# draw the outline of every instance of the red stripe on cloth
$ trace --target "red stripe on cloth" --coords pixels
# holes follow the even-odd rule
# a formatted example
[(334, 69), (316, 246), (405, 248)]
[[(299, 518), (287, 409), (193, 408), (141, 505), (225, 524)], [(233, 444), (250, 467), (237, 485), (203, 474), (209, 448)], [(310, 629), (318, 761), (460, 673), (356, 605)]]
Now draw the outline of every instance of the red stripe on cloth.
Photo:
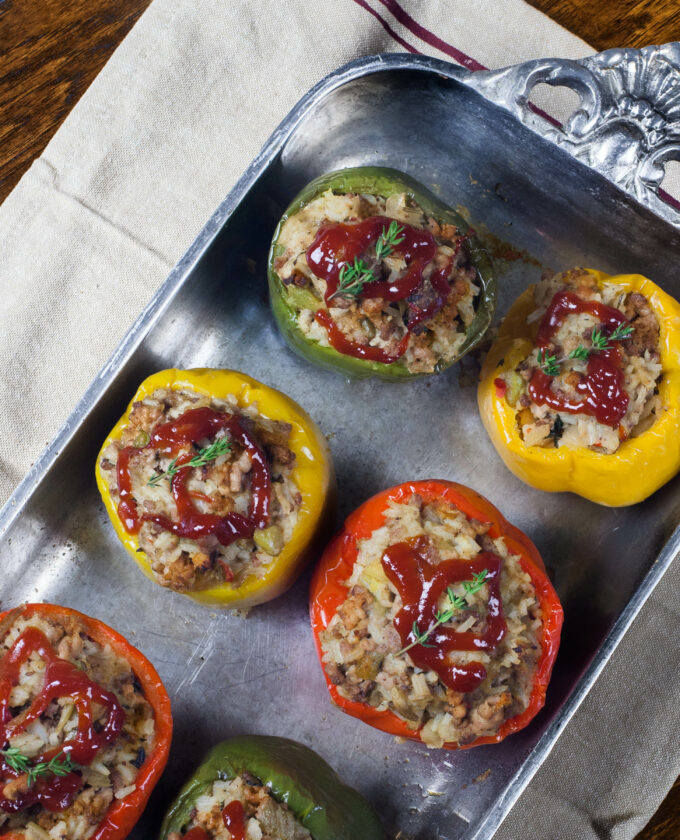
[(473, 71), (486, 70), (488, 68), (446, 42), (414, 20), (395, 0), (379, 0), (386, 7), (399, 23), (406, 27), (409, 31), (424, 42), (446, 54), (463, 66)]
[(680, 209), (680, 201), (670, 194), (661, 188), (659, 188), (658, 191), (659, 198), (660, 198), (666, 203), (676, 208), (676, 209)]
[[(488, 70), (488, 68), (443, 40), (412, 18), (396, 0), (378, 0), (395, 18), (400, 23), (414, 35), (424, 42), (451, 57), (458, 63), (472, 71)], [(398, 35), (386, 20), (364, 0), (353, 0), (378, 20), (389, 35), (409, 52), (415, 54), (423, 53), (414, 47)], [(532, 103), (528, 101), (527, 106), (536, 114), (558, 128), (563, 128), (561, 122)], [(680, 201), (659, 187), (658, 194), (662, 201), (673, 207), (680, 208)]]
[(385, 19), (364, 0), (354, 0), (354, 2), (367, 11), (377, 19), (385, 30), (392, 38), (409, 52), (416, 54), (420, 54), (420, 51), (407, 42), (396, 33)]
[[(398, 21), (417, 37), (455, 60), (460, 64), (474, 72), (488, 69), (488, 68), (443, 40), (429, 30), (422, 26), (405, 11), (396, 0), (379, 0)], [(410, 51), (421, 54), (421, 52), (412, 48), (396, 35), (387, 22), (363, 0), (354, 0), (380, 20), (386, 30), (390, 34)], [(562, 123), (529, 101), (528, 107), (535, 113), (556, 127), (561, 128)]]
[(531, 102), (528, 102), (527, 105), (533, 112), (547, 121), (557, 128), (561, 128), (563, 127), (561, 122)]

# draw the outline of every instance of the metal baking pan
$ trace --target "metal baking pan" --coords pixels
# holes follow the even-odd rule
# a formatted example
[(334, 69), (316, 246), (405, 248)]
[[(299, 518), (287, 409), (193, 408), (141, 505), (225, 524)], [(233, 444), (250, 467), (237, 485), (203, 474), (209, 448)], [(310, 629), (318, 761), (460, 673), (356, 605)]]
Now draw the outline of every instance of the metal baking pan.
[[(677, 479), (635, 508), (610, 510), (570, 495), (541, 493), (522, 484), (506, 470), (484, 433), (476, 409), (475, 388), (456, 366), (442, 375), (401, 385), (370, 381), (352, 382), (304, 363), (285, 348), (268, 310), (265, 274), (267, 249), (278, 216), (301, 186), (324, 171), (362, 164), (386, 165), (408, 172), (502, 239), (531, 254), (537, 262), (501, 263), (499, 313), (541, 270), (537, 263), (557, 269), (583, 264), (611, 272), (643, 272), (679, 298), (680, 215), (656, 197), (667, 140), (658, 125), (664, 103), (653, 103), (660, 72), (679, 73), (680, 44), (640, 51), (612, 51), (581, 62), (540, 61), (503, 71), (473, 74), (441, 61), (408, 55), (379, 56), (353, 62), (320, 82), (289, 114), (218, 209), (87, 392), (79, 406), (0, 514), (3, 606), (38, 600), (55, 601), (97, 616), (125, 634), (155, 663), (172, 696), (176, 731), (169, 767), (131, 838), (154, 838), (164, 806), (210, 744), (235, 733), (256, 732), (290, 736), (315, 748), (376, 806), (391, 837), (448, 840), (489, 838), (551, 748), (680, 545)], [(430, 750), (416, 743), (401, 743), (345, 715), (330, 704), (307, 624), (307, 575), (284, 597), (253, 610), (248, 619), (208, 610), (145, 579), (114, 536), (94, 485), (94, 462), (98, 447), (143, 377), (157, 369), (172, 367), (234, 367), (287, 392), (313, 415), (328, 435), (338, 474), (342, 517), (374, 492), (407, 479), (442, 477), (471, 485), (498, 505), (506, 517), (530, 534), (542, 552), (565, 607), (566, 623), (546, 708), (529, 727), (498, 745), (460, 752)], [(534, 115), (526, 105), (529, 90), (538, 82), (564, 83), (581, 93), (582, 105), (563, 132)], [(637, 200), (582, 161), (587, 160), (637, 195)], [(657, 109), (655, 125), (635, 98), (648, 99)]]

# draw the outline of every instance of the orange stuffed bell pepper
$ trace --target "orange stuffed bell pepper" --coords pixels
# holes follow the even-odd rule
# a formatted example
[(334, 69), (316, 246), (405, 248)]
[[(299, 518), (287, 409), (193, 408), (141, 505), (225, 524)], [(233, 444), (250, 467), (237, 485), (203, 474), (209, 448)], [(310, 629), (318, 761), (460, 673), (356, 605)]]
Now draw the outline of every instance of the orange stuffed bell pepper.
[(343, 711), (391, 734), (422, 741), (430, 747), (458, 748), (498, 742), (527, 725), (544, 705), (546, 691), (559, 645), (563, 612), (538, 551), (526, 535), (508, 523), (494, 506), (468, 487), (442, 480), (408, 482), (381, 492), (355, 510), (324, 553), (311, 582), (310, 611), (314, 637), (332, 699)]
[(144, 379), (126, 412), (105, 441), (97, 461), (97, 483), (116, 532), (144, 572), (159, 583), (205, 604), (244, 609), (275, 598), (292, 584), (322, 538), (334, 494), (334, 475), (326, 441), (310, 417), (287, 396), (236, 371), (201, 369), (183, 371), (171, 369)]
[(603, 505), (620, 506), (642, 502), (680, 470), (680, 304), (642, 275), (610, 275), (586, 269), (572, 269), (528, 288), (512, 305), (483, 364), (478, 392), (478, 403), (482, 421), (494, 445), (509, 469), (524, 482), (545, 491), (570, 491)]
[(69, 836), (87, 836), (92, 840), (124, 840), (140, 816), (166, 764), (172, 735), (170, 700), (154, 668), (142, 654), (115, 631), (102, 622), (65, 607), (47, 604), (27, 604), (0, 615), (0, 698), (2, 741), (0, 754), (2, 837), (11, 840), (37, 836), (40, 828), (50, 839), (60, 823), (68, 826)]

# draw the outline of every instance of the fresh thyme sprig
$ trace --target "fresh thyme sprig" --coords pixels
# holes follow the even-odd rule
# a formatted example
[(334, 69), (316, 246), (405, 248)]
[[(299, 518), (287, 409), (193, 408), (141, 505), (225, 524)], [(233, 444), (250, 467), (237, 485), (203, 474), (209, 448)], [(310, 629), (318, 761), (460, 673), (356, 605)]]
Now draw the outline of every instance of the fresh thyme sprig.
[(591, 351), (583, 345), (579, 345), (579, 346), (570, 352), (568, 358), (571, 359), (582, 360), (586, 360), (589, 356)]
[(381, 233), (376, 243), (376, 259), (381, 260), (392, 253), (394, 247), (398, 245), (403, 241), (405, 237), (401, 235), (404, 230), (403, 226), (399, 226), (396, 221), (393, 220), (387, 229), (383, 228)]
[(29, 758), (18, 749), (11, 747), (1, 752), (7, 765), (17, 772), (23, 774), (28, 774), (26, 783), (28, 788), (32, 787), (38, 777), (50, 774), (60, 777), (66, 776), (76, 768), (68, 754), (64, 754), (63, 750), (48, 761), (43, 761), (32, 765)]
[(468, 606), (467, 597), (472, 595), (479, 591), (485, 583), (489, 574), (488, 569), (484, 569), (468, 581), (462, 583), (465, 595), (456, 595), (451, 585), (447, 589), (447, 595), (450, 605), (443, 611), (438, 610), (435, 614), (435, 620), (425, 631), (421, 632), (415, 621), (412, 626), (412, 634), (415, 640), (395, 654), (398, 656), (418, 645), (425, 647), (434, 647), (426, 641), (433, 632), (441, 625), (451, 620), (454, 614)]
[(624, 326), (620, 323), (609, 336), (598, 329), (593, 330), (591, 338), (593, 350), (602, 351), (610, 349), (611, 347), (610, 341), (621, 341), (629, 338), (633, 331), (633, 326)]
[(402, 242), (405, 237), (401, 235), (404, 230), (403, 226), (399, 226), (396, 221), (392, 221), (387, 228), (383, 227), (381, 233), (376, 242), (375, 251), (375, 260), (370, 267), (365, 260), (355, 257), (353, 264), (345, 263), (340, 271), (337, 289), (328, 297), (329, 301), (340, 295), (355, 297), (361, 294), (366, 284), (377, 281), (374, 270), (378, 263), (391, 254), (394, 248)]
[(373, 270), (369, 268), (365, 261), (355, 257), (353, 265), (346, 263), (342, 266), (339, 276), (338, 286), (335, 292), (329, 296), (328, 300), (341, 295), (356, 297), (362, 292), (365, 285), (376, 280)]
[(32, 766), (28, 772), (27, 785), (30, 789), (39, 776), (50, 774), (60, 777), (66, 776), (74, 770), (74, 765), (69, 755), (60, 760), (60, 756), (64, 754), (61, 752), (55, 756), (48, 762), (40, 762)]
[(635, 329), (630, 325), (619, 324), (609, 336), (599, 328), (594, 329), (591, 334), (591, 348), (580, 345), (573, 350), (566, 356), (559, 358), (555, 356), (547, 356), (543, 349), (539, 350), (537, 356), (537, 364), (547, 375), (552, 376), (558, 375), (561, 363), (567, 360), (587, 360), (591, 354), (611, 349), (611, 341), (622, 341), (628, 339)]
[(176, 475), (179, 470), (186, 467), (195, 468), (201, 467), (216, 459), (230, 450), (231, 444), (228, 438), (220, 438), (215, 440), (212, 444), (199, 450), (199, 452), (187, 462), (178, 466), (177, 462), (178, 458), (173, 459), (165, 472), (151, 476), (147, 483), (150, 486), (157, 486), (162, 480), (166, 478), (170, 480)]
[(17, 772), (22, 773), (28, 773), (30, 766), (30, 759), (26, 756), (17, 748), (10, 747), (2, 751), (3, 757), (7, 765)]
[(609, 337), (610, 340), (615, 341), (619, 341), (624, 340), (630, 337), (634, 331), (634, 327), (631, 325), (627, 325), (619, 324), (611, 334)]
[(555, 355), (548, 355), (544, 349), (539, 349), (537, 356), (537, 362), (539, 367), (549, 376), (556, 376), (559, 372), (559, 364), (560, 362)]

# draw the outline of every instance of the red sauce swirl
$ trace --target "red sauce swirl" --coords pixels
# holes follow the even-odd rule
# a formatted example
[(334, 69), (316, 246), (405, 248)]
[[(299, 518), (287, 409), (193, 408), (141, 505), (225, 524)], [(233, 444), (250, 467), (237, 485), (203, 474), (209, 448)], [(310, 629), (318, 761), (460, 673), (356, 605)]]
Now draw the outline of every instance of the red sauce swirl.
[[(553, 390), (553, 378), (540, 369), (534, 371), (528, 389), (531, 398), (536, 405), (547, 405), (556, 411), (593, 416), (600, 423), (613, 427), (618, 426), (628, 407), (629, 397), (624, 388), (625, 379), (622, 367), (622, 352), (620, 342), (614, 341), (608, 349), (589, 353), (586, 372), (575, 387), (579, 400), (560, 390)], [(555, 294), (538, 330), (536, 344), (540, 348), (546, 348), (566, 318), (571, 314), (590, 313), (598, 319), (602, 333), (608, 336), (620, 325), (627, 323), (627, 319), (619, 310), (598, 302), (584, 300), (572, 292), (564, 290)]]
[[(394, 220), (384, 216), (374, 216), (359, 222), (331, 224), (321, 226), (306, 253), (308, 265), (316, 276), (326, 281), (325, 302), (332, 307), (332, 297), (337, 291), (343, 266), (352, 264), (356, 258), (361, 258), (374, 246), (381, 235)], [(434, 316), (445, 304), (451, 289), (449, 282), (454, 260), (453, 255), (443, 268), (431, 272), (429, 279), (433, 291), (423, 303), (410, 300), (406, 318), (406, 333), (399, 346), (396, 354), (390, 354), (379, 348), (350, 341), (325, 310), (316, 311), (316, 321), (326, 328), (331, 346), (341, 353), (363, 359), (389, 364), (398, 360), (406, 351), (410, 332), (422, 322)], [(409, 298), (422, 286), (424, 271), (437, 254), (437, 242), (430, 232), (401, 222), (399, 237), (403, 240), (392, 248), (392, 253), (402, 256), (406, 263), (405, 269), (391, 281), (376, 280), (365, 285), (359, 296), (363, 298), (379, 298), (392, 302)]]
[[(322, 226), (307, 251), (307, 262), (315, 275), (325, 280), (327, 284), (325, 298), (327, 303), (337, 290), (341, 270), (346, 263), (351, 265), (355, 258), (362, 257), (394, 220), (383, 216), (375, 216), (356, 223), (331, 224)], [(380, 298), (390, 301), (403, 300), (416, 291), (422, 283), (424, 267), (434, 258), (437, 248), (434, 236), (430, 232), (399, 222), (401, 242), (392, 248), (392, 253), (402, 256), (407, 264), (403, 273), (392, 282), (377, 281), (365, 285), (361, 297)]]
[(191, 829), (183, 836), (182, 840), (210, 840), (210, 837), (206, 830), (199, 826), (196, 826)]
[(225, 826), (230, 832), (232, 840), (246, 840), (244, 807), (240, 801), (236, 800), (227, 804), (224, 808), (222, 812), (223, 821)]
[[(120, 734), (125, 720), (125, 711), (114, 694), (105, 690), (73, 665), (57, 656), (44, 633), (35, 627), (28, 627), (21, 634), (0, 662), (0, 741), (5, 748), (10, 738), (23, 731), (43, 714), (52, 701), (62, 697), (72, 697), (78, 717), (78, 722), (75, 737), (64, 742), (60, 747), (47, 750), (35, 758), (32, 763), (49, 761), (56, 756), (68, 757), (77, 764), (89, 766), (100, 750), (112, 744)], [(0, 810), (7, 812), (21, 811), (37, 803), (49, 811), (62, 811), (70, 805), (76, 793), (82, 787), (82, 776), (77, 770), (60, 777), (50, 774), (38, 777), (34, 784), (25, 791), (19, 791), (14, 799), (0, 797)], [(37, 653), (45, 664), (43, 685), (27, 709), (14, 717), (11, 712), (10, 699), (12, 688), (19, 683), (21, 665), (27, 661), (32, 653)], [(4, 779), (20, 777), (20, 773), (12, 768), (0, 756), (0, 771)], [(102, 725), (94, 719), (93, 703), (107, 710), (106, 722)]]
[[(120, 450), (117, 463), (117, 479), (119, 494), (118, 514), (129, 534), (137, 533), (144, 521), (153, 521), (162, 528), (179, 536), (194, 539), (214, 535), (222, 545), (229, 545), (237, 539), (252, 537), (255, 529), (268, 527), (270, 496), (270, 474), (265, 455), (251, 435), (245, 431), (235, 416), (219, 412), (206, 406), (188, 410), (177, 419), (158, 425), (151, 435), (149, 444), (142, 448), (130, 446)], [(139, 516), (132, 492), (130, 461), (137, 454), (146, 449), (159, 449), (166, 455), (175, 455), (184, 446), (216, 435), (222, 429), (226, 429), (232, 439), (243, 445), (251, 460), (250, 483), (252, 503), (248, 517), (232, 512), (224, 516), (202, 513), (195, 507), (193, 499), (202, 497), (188, 490), (186, 484), (191, 470), (185, 468), (195, 453), (185, 452), (177, 458), (178, 472), (172, 477), (171, 488), (179, 519), (174, 521), (163, 515), (145, 514)]]
[(450, 662), (448, 655), (456, 651), (481, 651), (492, 653), (504, 638), (506, 631), (500, 589), (501, 558), (490, 552), (483, 551), (473, 560), (452, 559), (433, 564), (428, 560), (431, 549), (428, 537), (420, 536), (391, 546), (383, 553), (382, 564), (387, 576), (399, 592), (403, 605), (393, 622), (405, 647), (415, 641), (412, 631), (414, 622), (421, 633), (435, 623), (440, 599), (448, 587), (487, 570), (486, 586), (489, 592), (484, 633), (462, 632), (441, 625), (429, 635), (427, 641), (432, 647), (416, 645), (409, 650), (409, 655), (416, 666), (436, 672), (444, 684), (455, 691), (467, 693), (475, 690), (486, 677), (486, 669), (479, 661), (456, 666)]
[(608, 333), (614, 330), (617, 326), (626, 323), (626, 318), (619, 310), (598, 302), (585, 300), (569, 290), (563, 290), (555, 294), (543, 318), (536, 337), (536, 345), (540, 348), (547, 346), (568, 315), (587, 313), (596, 317)]
[(391, 354), (381, 348), (357, 343), (349, 340), (333, 320), (328, 311), (322, 309), (316, 312), (315, 319), (326, 328), (331, 346), (343, 354), (367, 360), (389, 364), (398, 360), (406, 351), (410, 337), (410, 333), (406, 333), (402, 339), (395, 354)]

